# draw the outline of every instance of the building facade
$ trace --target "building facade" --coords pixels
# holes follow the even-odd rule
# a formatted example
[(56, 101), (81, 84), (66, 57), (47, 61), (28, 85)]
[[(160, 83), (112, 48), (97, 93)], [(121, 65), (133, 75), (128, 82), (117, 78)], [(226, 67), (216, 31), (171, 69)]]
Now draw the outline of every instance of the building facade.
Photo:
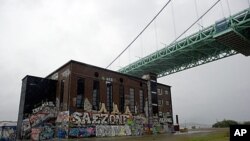
[[(140, 135), (144, 134), (169, 132), (173, 124), (173, 119), (171, 95), (171, 87), (167, 85), (157, 83), (156, 75), (152, 74), (146, 74), (141, 78), (134, 77), (94, 66), (75, 61), (70, 61), (58, 69), (45, 78), (41, 78), (30, 76), (25, 77), (23, 80), (19, 112), (17, 132), (18, 132), (18, 138), (31, 138), (37, 140), (55, 137), (63, 138), (74, 137), (105, 136)], [(50, 133), (47, 133), (49, 128)]]

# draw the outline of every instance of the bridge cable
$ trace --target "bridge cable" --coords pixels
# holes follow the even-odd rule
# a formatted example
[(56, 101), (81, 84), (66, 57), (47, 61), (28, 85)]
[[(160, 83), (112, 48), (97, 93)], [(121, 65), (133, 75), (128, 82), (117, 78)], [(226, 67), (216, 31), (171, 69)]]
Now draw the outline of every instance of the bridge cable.
[(171, 21), (173, 21), (174, 31), (175, 39), (177, 36), (176, 30), (175, 17), (173, 4), (174, 4), (172, 1), (171, 5), (171, 9), (172, 13), (171, 11), (173, 20)]
[[(199, 16), (197, 6), (197, 2), (198, 1), (194, 0), (195, 5), (196, 17), (198, 20)], [(197, 22), (198, 26), (200, 25), (199, 22)], [(200, 29), (199, 28), (199, 30), (200, 30)]]
[(229, 14), (231, 17), (231, 12), (229, 2), (230, 1), (226, 0), (228, 9), (229, 10)]
[(222, 0), (220, 3), (222, 15), (225, 19), (224, 8), (223, 10)]
[(144, 49), (143, 44), (143, 37), (142, 35), (140, 39), (141, 51), (141, 56), (142, 58), (144, 54), (143, 53), (143, 49), (144, 51), (143, 47)]
[(143, 32), (147, 29), (150, 24), (151, 26), (151, 24), (158, 16), (165, 8), (171, 1), (172, 0), (169, 0), (160, 10), (153, 18), (146, 26), (147, 27), (144, 27), (142, 31), (133, 39), (135, 40), (132, 40), (132, 42), (118, 55), (106, 68), (106, 69), (110, 67), (124, 52), (134, 43)]
[(220, 0), (216, 0), (218, 1), (216, 2), (203, 14), (191, 25), (180, 35), (169, 45), (172, 45), (174, 43), (183, 35), (191, 28), (202, 18), (216, 5), (219, 4), (217, 3), (221, 1)]
[[(197, 7), (198, 3), (197, 5), (197, 0), (194, 0), (195, 4), (196, 15), (198, 19), (199, 18), (198, 5)], [(203, 29), (204, 28), (203, 25), (202, 19), (196, 24), (199, 24), (197, 25)], [(200, 30), (200, 29), (199, 28), (199, 30)]]
[(158, 43), (157, 30), (157, 25), (156, 21), (154, 21), (154, 25), (155, 35), (155, 40), (156, 48), (156, 52), (158, 49)]

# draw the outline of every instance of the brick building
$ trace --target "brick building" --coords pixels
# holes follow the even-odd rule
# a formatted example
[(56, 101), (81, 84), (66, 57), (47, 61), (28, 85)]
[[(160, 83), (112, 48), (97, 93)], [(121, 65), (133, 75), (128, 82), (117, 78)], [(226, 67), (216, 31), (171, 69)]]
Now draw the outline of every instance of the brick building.
[[(99, 136), (136, 135), (157, 132), (168, 132), (173, 123), (173, 119), (171, 95), (171, 87), (167, 85), (157, 83), (156, 75), (152, 74), (145, 74), (142, 79), (136, 77), (123, 74), (113, 71), (94, 66), (71, 60), (50, 74), (45, 78), (41, 78), (30, 76), (26, 76), (23, 80), (18, 119), (18, 127), (17, 125), (18, 139), (29, 136), (34, 140), (38, 139), (43, 139), (50, 135), (54, 137), (78, 137)], [(44, 126), (55, 129), (48, 133), (43, 130)]]

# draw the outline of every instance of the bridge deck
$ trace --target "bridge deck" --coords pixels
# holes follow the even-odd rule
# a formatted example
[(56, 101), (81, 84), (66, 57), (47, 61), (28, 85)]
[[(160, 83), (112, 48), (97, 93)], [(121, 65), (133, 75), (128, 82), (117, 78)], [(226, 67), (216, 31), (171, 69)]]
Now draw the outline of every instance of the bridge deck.
[(177, 72), (190, 68), (194, 67), (233, 55), (240, 53), (246, 56), (250, 56), (250, 8), (243, 11), (232, 16), (215, 23), (215, 24), (193, 34), (181, 40), (169, 45), (164, 48), (145, 57), (119, 70), (118, 71), (123, 73), (140, 77), (144, 74), (151, 72), (156, 74), (161, 77)]

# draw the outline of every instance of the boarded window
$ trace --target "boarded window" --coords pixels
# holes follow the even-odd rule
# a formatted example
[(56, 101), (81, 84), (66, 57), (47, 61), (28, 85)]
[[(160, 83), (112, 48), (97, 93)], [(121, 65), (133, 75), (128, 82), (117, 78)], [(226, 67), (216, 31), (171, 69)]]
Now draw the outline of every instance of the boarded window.
[(168, 95), (169, 94), (168, 90), (165, 90), (165, 94)]
[(119, 101), (119, 111), (123, 113), (124, 111), (125, 102), (124, 93), (124, 87), (125, 86), (121, 85), (119, 87), (119, 98), (120, 96)]
[(84, 93), (85, 85), (84, 84), (85, 82), (83, 78), (79, 78), (77, 81), (77, 92), (76, 107), (79, 108), (83, 108), (84, 106)]
[(93, 95), (92, 100), (93, 110), (99, 110), (100, 95), (99, 92), (99, 81), (95, 81), (97, 80), (93, 81), (93, 93), (92, 97)]
[(61, 80), (61, 84), (60, 93), (60, 107), (64, 106), (63, 105), (64, 95), (64, 86), (65, 80)]
[(106, 92), (107, 96), (107, 102), (106, 100), (107, 104), (106, 102), (107, 107), (107, 111), (112, 112), (113, 108), (113, 98), (112, 87), (112, 83), (107, 81), (106, 84), (106, 86), (107, 90), (106, 88), (107, 94)]
[(162, 89), (158, 88), (157, 91), (158, 95), (162, 95)]
[(158, 104), (159, 106), (163, 105), (163, 100), (158, 100)]
[(144, 95), (143, 90), (140, 90), (139, 92), (140, 102), (140, 106), (139, 104), (140, 108), (139, 106), (140, 113), (144, 113)]
[(135, 111), (135, 96), (134, 89), (132, 88), (130, 88), (129, 102), (130, 108), (130, 110), (133, 114)]

